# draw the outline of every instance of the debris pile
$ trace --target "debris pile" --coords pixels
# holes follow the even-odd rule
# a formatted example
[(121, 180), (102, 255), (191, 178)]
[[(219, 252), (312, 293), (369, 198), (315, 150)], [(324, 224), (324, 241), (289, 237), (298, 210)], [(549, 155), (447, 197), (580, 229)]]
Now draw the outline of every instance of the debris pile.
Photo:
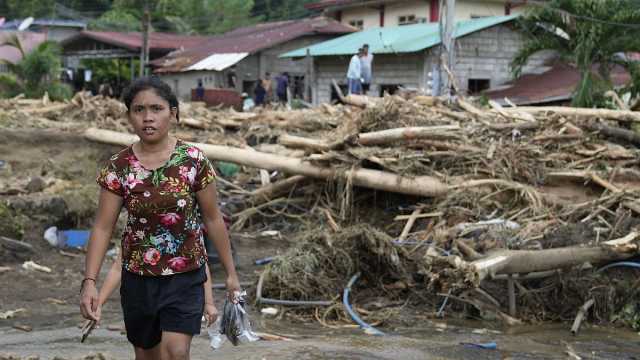
[[(597, 272), (599, 265), (640, 255), (640, 206), (639, 135), (632, 129), (640, 120), (639, 112), (597, 109), (502, 107), (492, 102), (485, 108), (461, 98), (450, 104), (439, 98), (418, 95), (375, 98), (348, 97), (350, 105), (326, 105), (299, 111), (261, 110), (251, 113), (206, 108), (199, 103), (181, 104), (181, 134), (201, 147), (212, 160), (243, 165), (242, 170), (219, 184), (224, 199), (235, 205), (233, 231), (240, 232), (266, 228), (281, 231), (292, 239), (291, 248), (266, 267), (259, 291), (267, 298), (286, 300), (330, 300), (339, 305), (338, 296), (352, 275), (362, 273), (361, 280), (355, 285), (356, 301), (370, 304), (361, 309), (372, 317), (381, 309), (372, 299), (387, 298), (390, 303), (402, 299), (438, 310), (446, 297), (449, 305), (470, 304), (482, 313), (491, 312), (508, 323), (524, 320), (563, 320), (572, 318), (583, 303), (595, 298), (590, 317), (604, 322), (638, 304), (634, 295), (638, 287), (623, 268)], [(134, 141), (122, 116), (123, 107), (113, 100), (77, 97), (68, 104), (46, 105), (37, 115), (54, 122), (83, 124), (88, 139), (122, 145)], [(0, 122), (32, 113), (31, 106), (15, 99), (1, 103)], [(44, 108), (65, 105), (66, 120)]]

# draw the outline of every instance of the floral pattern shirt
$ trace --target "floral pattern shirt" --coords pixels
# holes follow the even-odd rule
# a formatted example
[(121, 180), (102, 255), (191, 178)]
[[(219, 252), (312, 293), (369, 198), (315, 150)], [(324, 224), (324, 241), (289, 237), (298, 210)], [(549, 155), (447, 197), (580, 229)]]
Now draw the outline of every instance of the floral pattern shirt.
[(168, 161), (162, 167), (152, 170), (146, 169), (137, 158), (130, 146), (115, 154), (99, 172), (96, 182), (104, 189), (122, 197), (128, 213), (128, 218), (122, 240), (123, 267), (130, 272), (145, 276), (163, 276), (195, 270), (206, 262), (206, 251), (204, 247), (203, 226), (195, 194), (215, 180), (215, 173), (212, 165), (201, 150), (178, 140), (175, 148)]

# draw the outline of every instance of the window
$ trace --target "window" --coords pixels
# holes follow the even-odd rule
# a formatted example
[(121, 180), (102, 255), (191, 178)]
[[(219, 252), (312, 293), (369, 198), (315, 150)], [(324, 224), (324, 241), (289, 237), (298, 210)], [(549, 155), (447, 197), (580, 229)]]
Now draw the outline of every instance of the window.
[(485, 90), (489, 89), (490, 87), (490, 80), (488, 79), (469, 79), (468, 82), (468, 90), (467, 92), (471, 95), (476, 95)]
[(356, 19), (358, 20), (353, 20), (349, 21), (349, 25), (350, 25), (361, 30), (363, 29), (363, 27), (364, 21), (361, 19)]
[(416, 16), (414, 15), (404, 15), (398, 17), (398, 25), (406, 25), (413, 24), (417, 23)]

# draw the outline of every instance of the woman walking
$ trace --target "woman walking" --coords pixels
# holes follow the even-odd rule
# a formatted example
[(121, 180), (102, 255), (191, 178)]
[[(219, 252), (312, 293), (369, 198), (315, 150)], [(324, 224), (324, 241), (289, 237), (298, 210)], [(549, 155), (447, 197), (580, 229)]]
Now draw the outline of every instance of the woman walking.
[(212, 239), (227, 275), (226, 282), (229, 297), (240, 289), (232, 258), (228, 236), (218, 205), (213, 167), (201, 150), (169, 135), (172, 123), (179, 121), (178, 101), (168, 85), (154, 76), (137, 79), (125, 92), (123, 98), (130, 123), (140, 140), (115, 154), (101, 170), (97, 179), (101, 189), (96, 219), (92, 229), (86, 257), (85, 272), (81, 287), (81, 311), (84, 318), (97, 320), (99, 301), (96, 282), (119, 212), (123, 206), (127, 208), (128, 218), (122, 240), (122, 276), (120, 294), (128, 340), (134, 345), (135, 359), (188, 359), (192, 336), (200, 333), (201, 319), (206, 306), (208, 317), (216, 315), (210, 286), (203, 286), (209, 279), (206, 264), (207, 257), (203, 237), (205, 229)]

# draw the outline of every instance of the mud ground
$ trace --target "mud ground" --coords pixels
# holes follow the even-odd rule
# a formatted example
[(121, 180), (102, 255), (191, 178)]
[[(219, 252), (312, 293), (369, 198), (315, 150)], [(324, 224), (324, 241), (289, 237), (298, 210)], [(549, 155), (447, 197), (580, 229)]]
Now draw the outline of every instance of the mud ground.
[[(0, 313), (21, 308), (26, 310), (9, 319), (0, 319), (0, 355), (37, 356), (41, 359), (80, 359), (89, 354), (102, 353), (107, 359), (132, 359), (132, 352), (124, 334), (118, 295), (114, 295), (103, 311), (103, 323), (84, 344), (79, 343), (81, 318), (78, 308), (78, 292), (84, 264), (84, 254), (78, 250), (61, 251), (50, 246), (41, 238), (45, 228), (52, 225), (88, 228), (91, 220), (86, 216), (93, 206), (98, 187), (93, 183), (98, 165), (120, 148), (87, 142), (78, 135), (71, 133), (0, 129), (0, 157), (7, 165), (0, 169), (0, 184), (27, 182), (33, 176), (66, 181), (55, 194), (44, 192), (30, 194), (0, 195), (0, 202), (11, 201), (25, 204), (24, 241), (34, 246), (33, 252), (8, 255), (8, 251), (0, 252), (0, 266), (10, 266), (12, 271), (0, 273)], [(192, 359), (474, 359), (567, 359), (572, 352), (584, 359), (640, 359), (640, 334), (622, 329), (597, 327), (586, 324), (580, 334), (574, 337), (568, 331), (570, 323), (504, 329), (485, 322), (434, 321), (418, 316), (391, 323), (381, 329), (390, 335), (382, 337), (370, 336), (355, 328), (328, 329), (315, 322), (305, 323), (294, 317), (285, 316), (278, 320), (264, 317), (253, 307), (253, 314), (256, 330), (290, 337), (293, 341), (262, 341), (237, 348), (227, 344), (215, 354), (209, 349), (206, 331), (193, 340)], [(234, 241), (238, 254), (241, 281), (254, 282), (260, 267), (252, 263), (257, 259), (276, 254), (289, 246), (286, 238), (257, 236), (253, 234), (235, 234)], [(50, 197), (63, 196), (68, 206), (59, 213), (46, 207)], [(27, 259), (52, 269), (51, 274), (22, 269), (21, 265)], [(482, 343), (496, 341), (497, 350), (484, 350), (466, 346), (460, 343)], [(214, 265), (214, 282), (222, 282), (220, 268)], [(102, 278), (111, 263), (108, 259), (103, 266)], [(15, 327), (28, 326), (33, 330), (27, 333)], [(221, 299), (224, 293), (216, 291), (216, 298)]]

